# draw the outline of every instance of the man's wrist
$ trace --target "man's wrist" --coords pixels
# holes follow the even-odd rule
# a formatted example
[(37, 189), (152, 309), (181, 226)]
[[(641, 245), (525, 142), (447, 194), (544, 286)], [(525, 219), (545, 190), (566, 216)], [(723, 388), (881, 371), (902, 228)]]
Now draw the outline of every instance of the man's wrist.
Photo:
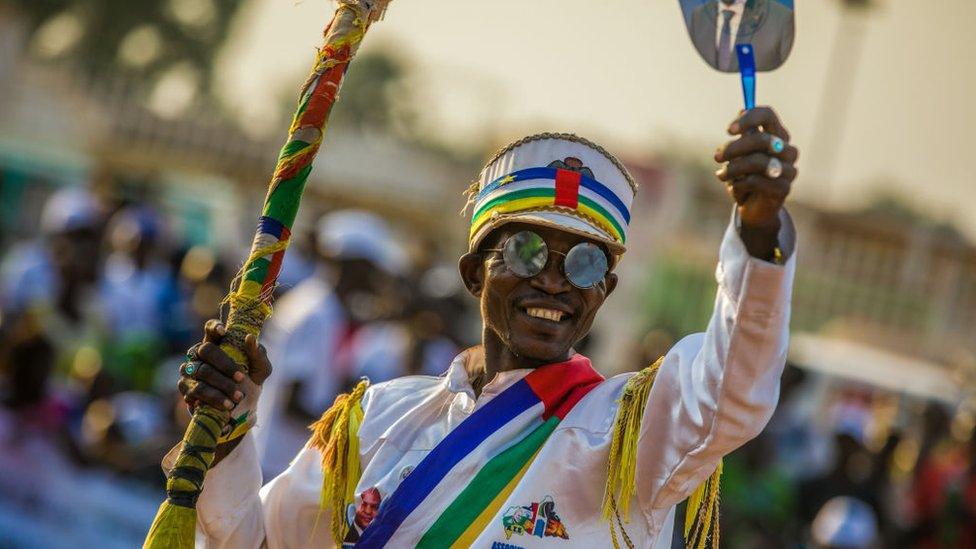
[(215, 449), (213, 462), (211, 464), (211, 468), (215, 466), (226, 457), (237, 447), (244, 437), (242, 436), (232, 440), (218, 444)]
[(779, 235), (781, 224), (778, 215), (771, 223), (760, 225), (749, 225), (742, 223), (739, 229), (739, 234), (746, 249), (751, 256), (781, 265), (783, 256), (779, 241)]

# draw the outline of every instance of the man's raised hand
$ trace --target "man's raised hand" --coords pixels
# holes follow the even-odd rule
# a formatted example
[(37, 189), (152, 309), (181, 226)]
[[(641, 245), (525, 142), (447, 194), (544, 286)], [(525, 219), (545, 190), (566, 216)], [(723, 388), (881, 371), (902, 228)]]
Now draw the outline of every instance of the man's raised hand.
[(797, 175), (796, 163), (798, 156), (797, 148), (789, 144), (790, 135), (772, 108), (763, 106), (742, 113), (729, 125), (728, 134), (738, 137), (722, 145), (715, 153), (715, 161), (725, 163), (716, 173), (717, 178), (726, 184), (728, 192), (736, 202), (741, 223), (741, 235), (749, 252), (754, 256), (769, 260), (772, 256), (780, 226), (779, 213)]
[[(242, 370), (219, 346), (227, 330), (219, 320), (211, 320), (206, 323), (204, 341), (192, 347), (187, 353), (188, 361), (181, 366), (178, 388), (185, 401), (192, 409), (201, 402), (219, 409), (231, 410), (244, 398), (248, 383)], [(255, 385), (261, 385), (271, 373), (272, 368), (265, 349), (252, 334), (245, 338), (245, 353), (249, 361), (249, 380)]]

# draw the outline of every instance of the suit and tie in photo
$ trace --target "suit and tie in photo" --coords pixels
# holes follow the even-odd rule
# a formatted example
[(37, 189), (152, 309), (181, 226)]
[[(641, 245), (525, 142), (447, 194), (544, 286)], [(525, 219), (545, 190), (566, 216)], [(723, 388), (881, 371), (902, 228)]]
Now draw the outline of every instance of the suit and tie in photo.
[(751, 44), (754, 50), (757, 71), (775, 70), (787, 57), (792, 47), (794, 35), (794, 14), (792, 9), (779, 0), (709, 0), (694, 8), (687, 20), (690, 35), (697, 50), (712, 67), (724, 72), (738, 72), (738, 63), (735, 52), (735, 44)]

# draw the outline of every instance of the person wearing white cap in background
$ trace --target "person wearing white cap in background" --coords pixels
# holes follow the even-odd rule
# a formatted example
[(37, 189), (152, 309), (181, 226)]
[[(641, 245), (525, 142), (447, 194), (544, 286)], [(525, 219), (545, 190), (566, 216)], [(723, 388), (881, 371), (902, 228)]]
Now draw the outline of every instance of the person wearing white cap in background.
[(103, 214), (96, 200), (85, 188), (69, 187), (54, 192), (45, 203), (40, 220), (41, 237), (16, 246), (7, 253), (0, 271), (0, 302), (5, 313), (19, 313), (38, 308), (58, 308), (68, 316), (78, 318), (81, 293), (95, 280), (99, 242), (98, 230), (102, 222)]
[(283, 471), (308, 439), (308, 424), (331, 404), (336, 395), (362, 376), (385, 380), (402, 375), (407, 336), (398, 325), (387, 321), (399, 308), (394, 289), (395, 278), (405, 273), (406, 256), (387, 224), (373, 213), (357, 210), (342, 210), (325, 215), (317, 223), (315, 241), (321, 261), (316, 272), (284, 295), (275, 305), (275, 312), (265, 329), (263, 340), (275, 362), (275, 375), (264, 384), (257, 414), (260, 420), (254, 434), (265, 475), (270, 478)]
[[(75, 502), (73, 495), (80, 490), (90, 491), (94, 488), (91, 479), (82, 487), (76, 467), (76, 452), (65, 452), (65, 442), (72, 439), (74, 422), (71, 412), (81, 410), (86, 398), (79, 383), (49, 383), (56, 368), (84, 362), (75, 360), (80, 348), (94, 349), (98, 340), (94, 328), (98, 308), (93, 285), (97, 270), (99, 235), (103, 214), (94, 197), (82, 187), (68, 187), (56, 191), (45, 201), (39, 221), (39, 236), (12, 248), (3, 259), (1, 286), (3, 316), (0, 338), (0, 466), (5, 501), (29, 502), (36, 508), (49, 508), (50, 502)], [(52, 545), (56, 536), (33, 537), (29, 527), (22, 544)], [(59, 524), (39, 518), (38, 523), (56, 532)], [(1, 545), (16, 544), (18, 540), (5, 537)]]
[(101, 319), (98, 295), (94, 288), (98, 267), (99, 234), (103, 220), (103, 213), (95, 198), (83, 187), (68, 187), (57, 191), (50, 196), (44, 206), (40, 220), (41, 237), (17, 246), (6, 255), (0, 270), (0, 303), (4, 309), (0, 347), (0, 369), (5, 369), (9, 384), (16, 391), (33, 395), (27, 400), (37, 400), (47, 393), (47, 380), (56, 365), (71, 365), (79, 349), (97, 347)]
[[(761, 431), (774, 410), (787, 348), (791, 290), (795, 265), (793, 224), (782, 207), (795, 174), (796, 148), (786, 144), (790, 136), (771, 109), (764, 107), (741, 113), (727, 131), (734, 137), (714, 154), (723, 165), (716, 174), (735, 202), (734, 212), (719, 251), (715, 309), (705, 332), (679, 340), (653, 367), (605, 380), (573, 347), (588, 332), (598, 310), (617, 285), (613, 268), (624, 253), (636, 184), (622, 164), (599, 145), (570, 134), (539, 134), (517, 141), (491, 158), (469, 193), (473, 207), (468, 252), (459, 260), (459, 274), (469, 293), (479, 301), (483, 324), (482, 343), (458, 355), (443, 377), (408, 376), (370, 386), (364, 381), (312, 425), (313, 435), (286, 471), (262, 488), (253, 437), (247, 435), (220, 446), (197, 505), (198, 526), (209, 547), (437, 547), (520, 548), (541, 547), (671, 547), (675, 506), (691, 495), (687, 536), (700, 546), (717, 533), (717, 478), (722, 457)], [(184, 366), (180, 385), (186, 400), (231, 408), (237, 387), (256, 388), (272, 368), (254, 344), (248, 350), (251, 380), (237, 374), (233, 361), (218, 349), (221, 328), (210, 325), (196, 361)]]
[(165, 232), (164, 221), (159, 214), (147, 205), (128, 205), (114, 214), (108, 222), (106, 238), (109, 250), (99, 288), (107, 335), (106, 349), (108, 356), (105, 365), (122, 387), (146, 391), (150, 389), (156, 366), (166, 351), (165, 344), (167, 320), (174, 313), (171, 309), (173, 296), (177, 295), (176, 282), (171, 268), (163, 256)]
[(831, 499), (821, 508), (813, 522), (811, 533), (815, 547), (827, 549), (871, 549), (878, 546), (879, 540), (877, 518), (871, 507), (866, 503), (856, 498), (844, 496), (839, 496)]

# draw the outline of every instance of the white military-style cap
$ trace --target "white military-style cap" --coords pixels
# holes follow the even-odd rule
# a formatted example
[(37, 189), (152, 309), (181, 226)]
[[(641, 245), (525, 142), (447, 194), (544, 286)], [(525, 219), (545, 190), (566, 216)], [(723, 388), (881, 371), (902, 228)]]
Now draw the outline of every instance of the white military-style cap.
[(604, 149), (590, 141), (572, 134), (544, 133), (524, 138), (504, 148), (492, 157), (483, 169), (477, 182), (477, 189), (472, 185), (469, 201), (473, 206), (468, 249), (476, 250), (486, 235), (503, 224), (514, 222), (528, 223), (565, 230), (604, 242), (616, 260), (626, 249), (627, 230), (630, 222), (630, 210), (637, 188), (634, 180), (622, 163)]

